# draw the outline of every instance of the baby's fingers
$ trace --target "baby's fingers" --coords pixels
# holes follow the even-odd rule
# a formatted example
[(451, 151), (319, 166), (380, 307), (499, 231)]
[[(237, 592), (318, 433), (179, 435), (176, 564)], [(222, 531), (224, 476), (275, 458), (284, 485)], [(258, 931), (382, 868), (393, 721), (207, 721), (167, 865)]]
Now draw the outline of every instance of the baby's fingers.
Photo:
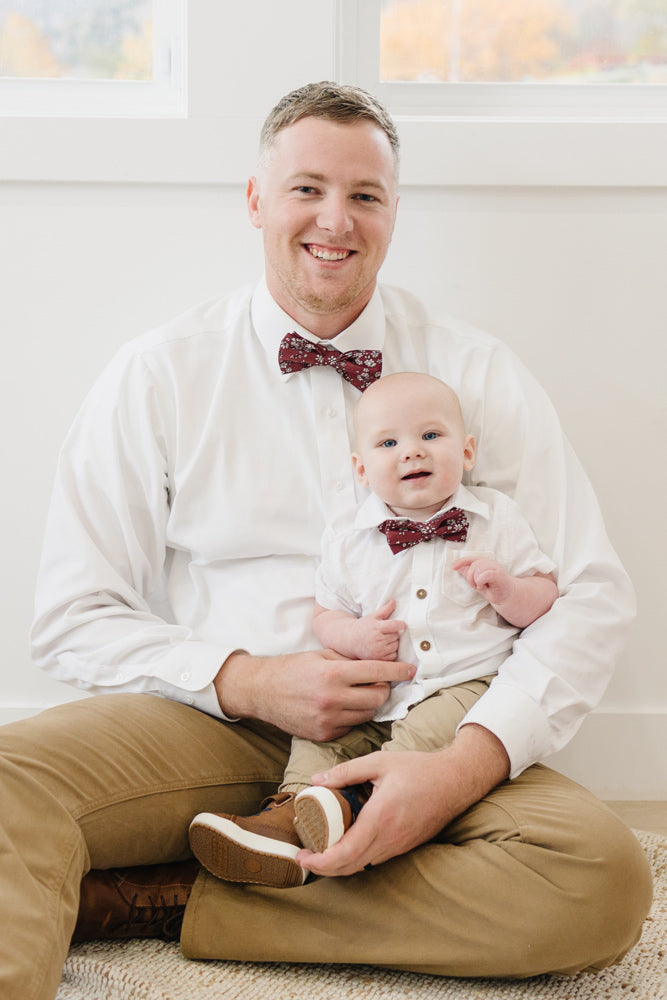
[(399, 635), (406, 631), (407, 626), (404, 621), (390, 619), (392, 620), (386, 620), (379, 623), (379, 627), (381, 632), (386, 635), (394, 634)]

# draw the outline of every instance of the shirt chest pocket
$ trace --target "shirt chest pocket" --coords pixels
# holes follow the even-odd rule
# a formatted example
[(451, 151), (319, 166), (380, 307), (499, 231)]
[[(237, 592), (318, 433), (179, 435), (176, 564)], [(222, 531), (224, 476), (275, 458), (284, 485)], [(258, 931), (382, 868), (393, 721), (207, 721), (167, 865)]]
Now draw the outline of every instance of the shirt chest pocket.
[(486, 558), (493, 559), (495, 554), (489, 550), (448, 547), (444, 563), (441, 585), (443, 592), (447, 598), (462, 609), (478, 609), (487, 604), (487, 600), (469, 584), (461, 573), (453, 569), (453, 565), (460, 559), (464, 557)]

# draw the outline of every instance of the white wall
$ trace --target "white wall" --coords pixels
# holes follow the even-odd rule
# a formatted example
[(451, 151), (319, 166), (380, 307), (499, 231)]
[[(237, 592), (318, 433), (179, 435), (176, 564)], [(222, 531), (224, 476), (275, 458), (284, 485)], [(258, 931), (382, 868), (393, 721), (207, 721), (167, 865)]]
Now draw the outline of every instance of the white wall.
[[(667, 798), (667, 691), (661, 630), (667, 557), (662, 516), (667, 506), (665, 373), (667, 369), (667, 310), (664, 283), (667, 218), (666, 188), (411, 187), (403, 189), (394, 244), (382, 274), (385, 280), (407, 286), (508, 341), (545, 385), (597, 490), (611, 536), (637, 585), (640, 613), (631, 644), (600, 707), (558, 761), (563, 768), (609, 798)], [(91, 380), (121, 343), (201, 299), (252, 278), (261, 269), (261, 237), (246, 221), (243, 184), (159, 184), (26, 182), (17, 180), (0, 183), (0, 308), (4, 361), (1, 372), (3, 570), (0, 599), (4, 653), (0, 662), (0, 723), (78, 695), (40, 674), (30, 662), (27, 639), (43, 524), (58, 447)], [(256, 93), (265, 85), (265, 110), (289, 87), (335, 74), (331, 47), (320, 40), (331, 19), (317, 23), (319, 49), (307, 45), (308, 20), (299, 20), (299, 43), (288, 34), (273, 78), (266, 51), (245, 53), (245, 72)], [(283, 49), (291, 45), (310, 54), (286, 72)], [(247, 168), (252, 173), (254, 148), (247, 147)], [(263, 69), (259, 77), (253, 59), (261, 55)]]

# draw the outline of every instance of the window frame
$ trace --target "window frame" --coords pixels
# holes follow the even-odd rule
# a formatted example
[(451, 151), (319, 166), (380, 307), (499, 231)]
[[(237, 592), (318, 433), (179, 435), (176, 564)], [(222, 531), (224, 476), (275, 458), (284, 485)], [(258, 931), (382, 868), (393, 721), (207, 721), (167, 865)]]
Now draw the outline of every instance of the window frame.
[[(179, 105), (157, 111), (146, 104), (132, 112), (111, 108), (111, 98), (103, 92), (122, 89), (131, 97), (144, 89), (142, 82), (52, 81), (44, 85), (55, 91), (64, 82), (61, 112), (31, 112), (30, 107), (9, 109), (2, 86), (14, 81), (0, 81), (0, 182), (129, 183), (209, 183), (244, 179), (248, 169), (247, 151), (251, 135), (254, 148), (258, 131), (257, 122), (245, 119), (232, 122), (233, 142), (229, 143), (223, 120), (232, 117), (231, 98), (221, 101), (217, 95), (230, 93), (228, 70), (224, 60), (216, 59), (216, 40), (226, 27), (224, 5), (211, 5), (200, 0), (159, 0), (171, 7), (169, 73), (172, 84), (177, 76), (180, 92)], [(81, 98), (71, 97), (77, 89), (82, 93)]]
[(352, 81), (374, 93), (386, 105), (397, 123), (403, 144), (402, 183), (423, 185), (620, 186), (664, 186), (667, 175), (667, 85), (609, 84), (553, 84), (389, 83), (379, 81), (381, 0), (340, 0), (340, 78)]
[[(575, 117), (573, 107), (547, 110), (542, 92), (538, 103), (522, 114), (488, 109), (488, 102), (474, 115), (464, 103), (455, 109), (423, 103), (407, 105), (396, 91), (385, 92), (371, 76), (379, 63), (379, 0), (289, 0), (291, 18), (272, 0), (255, 0), (255, 29), (249, 28), (245, 5), (218, 4), (210, 0), (172, 0), (182, 15), (184, 109), (171, 114), (107, 115), (96, 113), (31, 114), (3, 111), (0, 86), (0, 181), (95, 183), (176, 183), (244, 184), (254, 161), (261, 122), (280, 95), (310, 79), (332, 78), (361, 84), (381, 96), (395, 116), (402, 140), (401, 180), (404, 185), (473, 186), (555, 185), (664, 187), (667, 174), (667, 102), (662, 91), (656, 107), (639, 114), (636, 108), (590, 110)], [(251, 37), (250, 47), (239, 44), (239, 37)]]
[[(253, 0), (253, 16), (249, 20), (247, 5), (219, 3), (214, 0), (173, 0), (180, 8), (185, 26), (184, 86), (186, 98), (185, 112), (179, 116), (75, 114), (70, 108), (62, 115), (3, 114), (0, 87), (0, 182), (145, 184), (245, 184), (255, 162), (261, 125), (271, 107), (285, 93), (309, 79), (334, 78), (338, 64), (338, 0), (289, 0), (289, 19), (283, 5), (271, 0)], [(305, 46), (302, 31), (294, 31), (294, 25), (306, 25), (312, 44)]]
[(43, 79), (12, 77), (0, 77), (0, 113), (22, 117), (60, 116), (71, 117), (181, 117), (186, 113), (185, 52), (186, 43), (185, 6), (183, 0), (152, 0), (153, 14), (153, 79), (149, 81), (136, 81), (64, 78), (60, 79)]

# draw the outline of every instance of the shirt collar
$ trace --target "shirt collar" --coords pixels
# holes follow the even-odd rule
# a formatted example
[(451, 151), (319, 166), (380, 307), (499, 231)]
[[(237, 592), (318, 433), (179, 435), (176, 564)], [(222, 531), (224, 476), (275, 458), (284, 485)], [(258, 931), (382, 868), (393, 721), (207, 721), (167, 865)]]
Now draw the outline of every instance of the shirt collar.
[[(264, 276), (258, 284), (253, 295), (251, 305), (251, 316), (254, 329), (267, 354), (274, 359), (278, 372), (278, 354), (281, 341), (286, 334), (294, 332), (314, 343), (329, 343), (342, 352), (365, 349), (382, 350), (385, 338), (385, 315), (379, 291), (376, 287), (368, 304), (354, 322), (331, 341), (321, 341), (310, 332), (297, 323), (275, 302), (268, 289)], [(282, 374), (283, 381), (289, 379), (294, 373)]]
[[(384, 521), (388, 519), (395, 519), (400, 520), (379, 497), (371, 493), (361, 505), (357, 512), (354, 523), (354, 528), (360, 530), (379, 526)], [(461, 484), (455, 493), (433, 517), (445, 512), (453, 507), (458, 507), (470, 513), (479, 515), (487, 519), (489, 518), (489, 506)]]

